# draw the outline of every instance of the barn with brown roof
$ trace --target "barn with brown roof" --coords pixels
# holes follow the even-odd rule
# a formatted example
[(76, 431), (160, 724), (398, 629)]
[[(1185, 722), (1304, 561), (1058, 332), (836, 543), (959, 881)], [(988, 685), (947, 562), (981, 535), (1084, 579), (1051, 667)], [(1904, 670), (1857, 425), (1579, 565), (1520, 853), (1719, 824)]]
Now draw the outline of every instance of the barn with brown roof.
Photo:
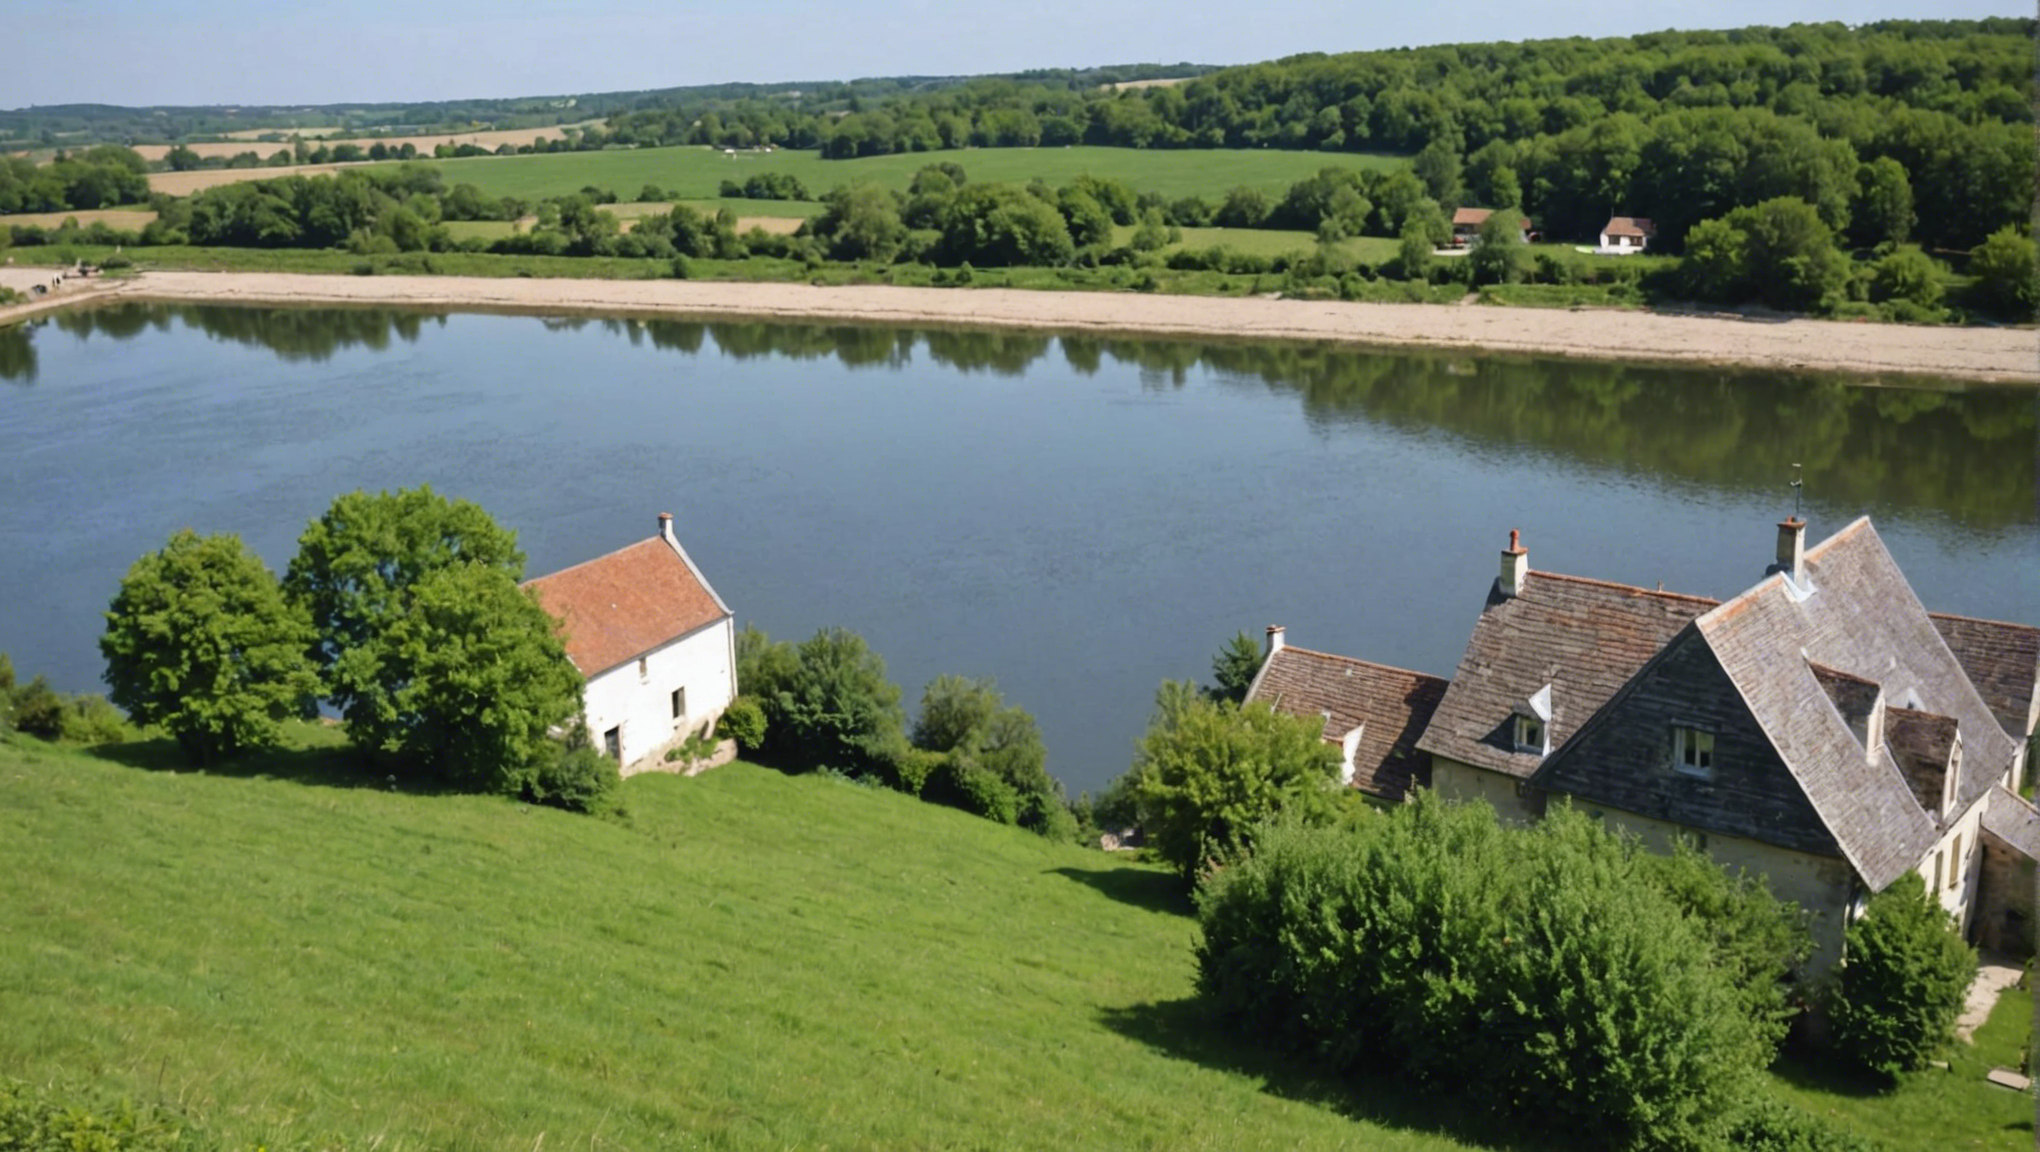
[(655, 536), (595, 559), (530, 581), (525, 585), (559, 623), (568, 656), (587, 679), (584, 704), (586, 722), (597, 747), (619, 762), (625, 775), (663, 765), (662, 754), (696, 734), (708, 735), (736, 692), (733, 615), (674, 536), (671, 515), (661, 513)]

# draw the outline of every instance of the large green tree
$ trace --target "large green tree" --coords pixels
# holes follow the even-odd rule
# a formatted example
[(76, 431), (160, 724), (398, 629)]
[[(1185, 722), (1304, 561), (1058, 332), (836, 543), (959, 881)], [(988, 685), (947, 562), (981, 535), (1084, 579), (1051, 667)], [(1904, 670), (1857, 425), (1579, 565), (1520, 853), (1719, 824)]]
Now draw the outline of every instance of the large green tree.
[(526, 792), (559, 753), (548, 733), (567, 728), (580, 709), (583, 679), (567, 659), (552, 618), (501, 568), (468, 561), (434, 569), (409, 588), (403, 609), (366, 645), (388, 689), (371, 730), (384, 751), (406, 765), (463, 788), (509, 794)]
[(138, 559), (125, 576), (106, 616), (108, 626), (100, 641), (112, 701), (140, 723), (159, 725), (172, 735), (192, 764), (205, 765), (275, 742), (281, 721), (303, 712), (319, 692), (319, 680), (306, 653), (314, 632), (303, 608), (287, 603), (273, 574), (233, 535), (200, 536), (188, 529), (172, 537), (162, 549)]
[(1251, 847), (1256, 827), (1282, 814), (1306, 822), (1329, 819), (1337, 811), (1338, 752), (1321, 740), (1322, 722), (1316, 717), (1291, 717), (1259, 702), (1245, 705), (1211, 698), (1188, 683), (1166, 682), (1158, 692), (1155, 717), (1139, 743), (1132, 773), (1141, 826), (1157, 852), (1187, 880), (1212, 864), (1232, 860)]
[(2031, 320), (2040, 304), (2040, 253), (2031, 237), (2016, 226), (2009, 225), (1994, 233), (1972, 251), (1969, 269), (1988, 307), (2006, 317), (2022, 321)]
[(923, 797), (1023, 826), (1053, 838), (1066, 838), (1075, 831), (1059, 783), (1045, 770), (1046, 750), (1034, 718), (1023, 709), (1007, 704), (994, 681), (945, 674), (926, 686), (911, 738), (915, 748), (942, 755), (944, 761), (927, 782)]
[(1843, 1055), (1888, 1078), (1923, 1067), (1936, 1050), (1950, 1039), (1975, 969), (1976, 955), (1956, 933), (1955, 926), (1916, 872), (1909, 872), (1871, 899), (1864, 916), (1846, 930), (1845, 951), (1832, 993), (1832, 1015), (1836, 1047)]
[(416, 586), (438, 570), (469, 565), (497, 571), (514, 584), (525, 562), (513, 533), (501, 527), (480, 507), (465, 500), (451, 500), (425, 487), (372, 494), (359, 491), (342, 496), (304, 531), (283, 583), (287, 597), (308, 613), (317, 633), (310, 653), (323, 671), (327, 698), (341, 713), (356, 744), (374, 754), (404, 746), (413, 718), (399, 704), (398, 695), (409, 683), (387, 649), (392, 627), (410, 613)]
[(773, 725), (773, 738), (801, 767), (831, 768), (858, 776), (880, 769), (886, 758), (904, 744), (900, 688), (888, 678), (883, 659), (856, 633), (839, 627), (823, 629), (793, 649), (797, 663), (785, 672), (767, 709)]

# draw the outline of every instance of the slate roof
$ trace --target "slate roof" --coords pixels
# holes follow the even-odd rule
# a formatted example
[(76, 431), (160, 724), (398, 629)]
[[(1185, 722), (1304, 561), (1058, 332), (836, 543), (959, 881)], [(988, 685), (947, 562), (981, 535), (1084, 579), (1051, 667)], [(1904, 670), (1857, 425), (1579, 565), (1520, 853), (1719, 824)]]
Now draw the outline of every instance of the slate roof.
[(1948, 614), (1929, 614), (1932, 622), (2007, 734), (2015, 740), (2025, 740), (2040, 718), (2040, 628)]
[(1867, 518), (1861, 518), (1804, 553), (1809, 594), (1797, 595), (1778, 574), (1694, 621), (1774, 749), (1857, 872), (1876, 891), (1919, 863), (1939, 835), (1938, 821), (1921, 807), (1889, 744), (1868, 755), (1815, 674), (1816, 664), (1879, 683), (1887, 704), (1948, 718), (1959, 726), (1963, 748), (1953, 808), (1960, 813), (1982, 797), (2012, 761), (2013, 745), (1954, 657)]
[(1655, 231), (1653, 222), (1649, 219), (1618, 216), (1613, 216), (1602, 231), (1605, 236), (1627, 236), (1639, 238), (1654, 237)]
[(582, 675), (591, 678), (732, 614), (677, 542), (669, 536), (657, 535), (612, 553), (527, 582), (541, 605), (560, 622), (568, 655)]
[(1492, 587), (1460, 662), (1429, 725), (1416, 745), (1420, 751), (1520, 778), (1528, 778), (1541, 762), (1537, 753), (1515, 751), (1508, 725), (1515, 709), (1548, 683), (1552, 688), (1552, 714), (1546, 739), (1555, 753), (1607, 700), (1685, 625), (1717, 604), (1714, 600), (1532, 570), (1516, 597), (1502, 596), (1498, 581)]
[(1883, 734), (1884, 741), (1922, 808), (1939, 823), (1948, 765), (1957, 740), (1958, 724), (1952, 718), (1901, 707), (1887, 706)]
[(1323, 739), (1336, 744), (1355, 728), (1364, 726), (1354, 757), (1353, 787), (1394, 802), (1403, 799), (1412, 783), (1428, 782), (1428, 758), (1416, 752), (1417, 737), (1425, 730), (1447, 686), (1446, 680), (1426, 674), (1286, 645), (1267, 658), (1246, 698), (1266, 701), (1278, 711), (1300, 716), (1324, 716)]
[(2040, 809), (2000, 785), (1992, 788), (1987, 798), (1981, 823), (1984, 830), (2030, 858), (2040, 859)]

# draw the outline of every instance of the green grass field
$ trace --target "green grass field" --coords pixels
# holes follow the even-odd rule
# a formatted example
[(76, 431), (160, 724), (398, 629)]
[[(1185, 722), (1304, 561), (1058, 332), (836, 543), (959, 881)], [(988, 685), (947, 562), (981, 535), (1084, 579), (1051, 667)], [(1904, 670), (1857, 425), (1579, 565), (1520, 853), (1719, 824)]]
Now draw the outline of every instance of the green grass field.
[[(1450, 1139), (1350, 1119), (1299, 1069), (1251, 1056), (1218, 1058), (1211, 1033), (1187, 1014), (1192, 926), (1164, 874), (892, 794), (821, 777), (793, 778), (742, 763), (691, 780), (659, 775), (626, 784), (627, 824), (470, 797), (410, 795), (316, 783), (145, 770), (33, 744), (0, 747), (0, 1019), (0, 1073), (180, 1105), (203, 1132), (242, 1146), (331, 1140), (355, 1149), (658, 1148), (1452, 1148)], [(268, 767), (335, 780), (343, 749), (274, 758)]]
[[(1450, 1148), (1461, 1134), (1449, 1103), (1388, 1084), (1341, 1086), (1221, 1032), (1191, 1001), (1193, 921), (1172, 878), (1148, 868), (830, 777), (789, 777), (741, 762), (695, 779), (645, 776), (624, 785), (625, 817), (599, 820), (487, 798), (415, 795), (361, 786), (337, 733), (301, 725), (297, 745), (226, 776), (176, 771), (161, 743), (85, 753), (0, 737), (0, 997), (0, 1076), (176, 1107), (206, 1136), (234, 1147), (465, 1148)], [(1979, 1081), (1991, 1064), (2016, 1064), (2031, 1021), (2031, 993), (2013, 993), (1949, 1071), (1915, 1075), (1889, 1096), (1789, 1061), (1773, 1079), (1786, 1099), (1897, 1149), (2030, 1148), (2032, 1101)]]
[(680, 192), (684, 199), (715, 199), (723, 179), (742, 181), (764, 172), (796, 175), (815, 197), (839, 185), (865, 181), (904, 191), (920, 167), (940, 162), (961, 163), (971, 181), (1025, 183), (1037, 177), (1057, 186), (1083, 174), (1122, 180), (1137, 191), (1151, 191), (1172, 199), (1195, 194), (1216, 200), (1234, 186), (1248, 186), (1275, 195), (1324, 167), (1385, 168), (1406, 163), (1400, 157), (1263, 150), (1143, 150), (1089, 147), (1022, 149), (978, 149), (907, 154), (851, 160), (823, 160), (814, 152), (741, 153), (734, 157), (698, 146), (435, 161), (449, 183), (471, 182), (491, 195), (512, 195), (532, 199), (574, 192), (592, 184), (631, 199), (647, 184)]

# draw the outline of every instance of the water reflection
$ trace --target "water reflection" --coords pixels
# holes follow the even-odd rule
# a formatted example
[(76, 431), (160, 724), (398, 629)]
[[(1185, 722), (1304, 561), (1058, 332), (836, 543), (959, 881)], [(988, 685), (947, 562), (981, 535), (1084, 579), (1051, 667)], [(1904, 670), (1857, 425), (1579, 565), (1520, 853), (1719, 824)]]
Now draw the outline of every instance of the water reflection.
[[(1227, 387), (1295, 394), (1307, 419), (1327, 436), (1353, 423), (1456, 436), (1486, 452), (1528, 452), (1717, 491), (1774, 489), (1780, 460), (1799, 460), (1829, 502), (1932, 511), (1986, 531), (2033, 520), (2035, 397), (2024, 389), (1867, 388), (1839, 376), (1785, 375), (1747, 370), (1483, 356), (1447, 352), (1367, 350), (1324, 345), (1048, 336), (1032, 332), (658, 319), (546, 319), (549, 328), (608, 330), (641, 347), (735, 358), (831, 359), (851, 369), (897, 368), (920, 357), (954, 370), (1015, 377), (1059, 351), (1064, 365), (1082, 375), (1097, 373), (1107, 360), (1136, 367), (1146, 389), (1178, 389), (1200, 372), (1211, 373)], [(59, 313), (50, 321), (69, 334), (124, 339), (179, 324), (220, 340), (269, 349), (285, 360), (324, 360), (347, 348), (379, 350), (446, 323), (446, 316), (411, 311), (129, 305)], [(38, 367), (32, 328), (0, 329), (0, 378), (32, 384)]]

